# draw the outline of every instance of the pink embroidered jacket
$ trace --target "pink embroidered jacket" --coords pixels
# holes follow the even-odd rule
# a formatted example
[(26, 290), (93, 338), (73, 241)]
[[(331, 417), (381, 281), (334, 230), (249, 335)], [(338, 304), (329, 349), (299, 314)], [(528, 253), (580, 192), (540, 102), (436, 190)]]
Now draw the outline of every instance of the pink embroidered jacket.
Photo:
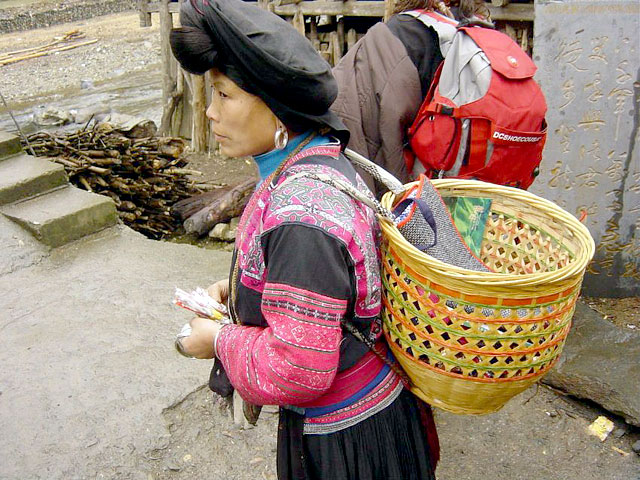
[[(366, 188), (336, 144), (309, 147), (288, 161), (281, 175), (270, 184), (261, 186), (251, 199), (240, 222), (236, 244), (235, 260), (239, 265), (236, 285), (237, 297), (231, 308), (241, 325), (230, 325), (223, 328), (217, 340), (217, 354), (231, 382), (245, 400), (255, 404), (275, 404), (305, 410), (305, 433), (327, 433), (348, 427), (384, 408), (396, 398), (402, 387), (396, 374), (364, 345), (343, 329), (341, 321), (346, 318), (373, 341), (380, 340), (380, 283), (377, 221), (372, 211), (331, 186), (306, 177), (288, 178), (301, 171), (323, 172), (352, 183), (358, 188)], [(385, 343), (378, 342), (380, 353), (387, 354)]]

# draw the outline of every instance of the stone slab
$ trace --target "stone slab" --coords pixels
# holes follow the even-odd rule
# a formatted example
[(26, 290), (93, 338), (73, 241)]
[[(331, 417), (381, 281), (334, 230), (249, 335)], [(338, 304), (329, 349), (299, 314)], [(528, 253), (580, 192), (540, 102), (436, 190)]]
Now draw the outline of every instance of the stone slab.
[(21, 154), (0, 161), (0, 205), (6, 204), (40, 194), (65, 184), (67, 180), (64, 167), (42, 158), (38, 158), (25, 154)]
[(553, 201), (575, 216), (588, 213), (585, 224), (593, 235), (597, 249), (582, 286), (588, 295), (617, 297), (640, 295), (640, 126), (640, 3), (636, 0), (540, 0), (535, 2), (534, 47), (533, 57), (538, 67), (536, 78), (546, 96), (548, 133), (539, 177), (531, 187), (530, 191)]
[(57, 247), (82, 237), (99, 231), (115, 224), (118, 218), (114, 202), (108, 197), (84, 191), (74, 187), (68, 186), (27, 200), (0, 207), (0, 212), (28, 230), (41, 242), (52, 247)]
[(579, 398), (589, 399), (610, 411), (624, 417), (627, 422), (640, 427), (640, 333), (623, 329), (603, 319), (599, 313), (588, 307), (585, 303), (578, 301), (573, 319), (573, 324), (560, 359), (554, 368), (544, 377), (543, 382)]
[(18, 136), (4, 131), (0, 130), (0, 159), (19, 153), (22, 149), (20, 140)]

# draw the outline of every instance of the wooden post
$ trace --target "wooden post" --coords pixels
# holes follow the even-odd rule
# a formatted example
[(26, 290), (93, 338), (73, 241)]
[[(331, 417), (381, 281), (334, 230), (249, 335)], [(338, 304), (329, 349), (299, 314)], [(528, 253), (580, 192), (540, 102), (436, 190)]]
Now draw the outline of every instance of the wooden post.
[(503, 7), (507, 6), (510, 2), (509, 0), (491, 0), (491, 4), (496, 7)]
[[(337, 27), (336, 29), (338, 38), (338, 42), (340, 53), (340, 59), (345, 51), (345, 44), (346, 46), (345, 36), (344, 17), (339, 17), (341, 18), (337, 18)], [(339, 59), (335, 61), (337, 65), (337, 62)]]
[(148, 0), (138, 0), (138, 4), (140, 20), (140, 27), (150, 27), (152, 24), (151, 18), (151, 14), (148, 10)]
[(520, 45), (523, 50), (528, 53), (529, 45), (528, 31), (530, 31), (526, 27), (521, 31), (522, 35)]
[(505, 24), (505, 33), (510, 37), (516, 42), (518, 41), (517, 36), (516, 30), (515, 29), (512, 25), (508, 24)]
[(385, 7), (383, 21), (387, 22), (391, 16), (392, 16), (395, 5), (395, 0), (385, 0)]
[(171, 125), (170, 136), (179, 136), (183, 119), (183, 104), (185, 100), (184, 92), (185, 90), (185, 78), (186, 72), (179, 67), (177, 74), (177, 78), (175, 94), (175, 101), (172, 115), (170, 120)]
[(161, 0), (159, 6), (161, 45), (161, 53), (163, 73), (162, 93), (163, 97), (163, 112), (160, 130), (160, 135), (166, 135), (170, 133), (171, 125), (171, 119), (175, 105), (175, 99), (177, 63), (172, 54), (169, 38), (172, 27), (172, 16), (169, 12), (168, 4), (168, 0)]
[(320, 49), (320, 42), (318, 37), (317, 26), (317, 21), (316, 16), (310, 16), (309, 31), (309, 39), (316, 50), (319, 51)]
[(329, 50), (331, 57), (333, 66), (337, 65), (337, 64), (342, 57), (342, 53), (341, 46), (339, 40), (338, 33), (335, 31), (329, 33)]
[(206, 152), (207, 145), (208, 125), (208, 120), (206, 116), (206, 89), (204, 76), (200, 75), (191, 75), (192, 93), (192, 113), (193, 117), (192, 128), (192, 150), (197, 153), (202, 153)]
[(301, 35), (305, 36), (305, 23), (304, 16), (301, 11), (300, 8), (298, 8), (293, 18), (292, 24)]
[(353, 47), (357, 41), (357, 34), (355, 29), (349, 29), (346, 36), (347, 46), (347, 51)]

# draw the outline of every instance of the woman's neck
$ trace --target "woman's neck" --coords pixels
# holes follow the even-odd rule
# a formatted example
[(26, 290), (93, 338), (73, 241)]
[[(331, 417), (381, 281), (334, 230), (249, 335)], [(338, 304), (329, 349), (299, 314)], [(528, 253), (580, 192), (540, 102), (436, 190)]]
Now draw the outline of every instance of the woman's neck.
[(275, 148), (268, 152), (255, 156), (254, 159), (258, 167), (261, 179), (263, 180), (276, 170), (276, 169), (300, 144), (311, 132), (306, 132), (289, 138), (289, 141), (284, 149), (280, 150)]

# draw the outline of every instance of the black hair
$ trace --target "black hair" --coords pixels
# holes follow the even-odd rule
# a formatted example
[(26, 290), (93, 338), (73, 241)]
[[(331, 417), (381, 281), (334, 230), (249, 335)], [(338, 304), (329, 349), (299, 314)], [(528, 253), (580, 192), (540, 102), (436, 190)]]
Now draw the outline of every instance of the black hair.
[(201, 75), (212, 68), (217, 65), (218, 56), (219, 54), (211, 38), (203, 28), (191, 26), (184, 26), (172, 30), (170, 33), (170, 42), (173, 54), (184, 70), (190, 73)]

